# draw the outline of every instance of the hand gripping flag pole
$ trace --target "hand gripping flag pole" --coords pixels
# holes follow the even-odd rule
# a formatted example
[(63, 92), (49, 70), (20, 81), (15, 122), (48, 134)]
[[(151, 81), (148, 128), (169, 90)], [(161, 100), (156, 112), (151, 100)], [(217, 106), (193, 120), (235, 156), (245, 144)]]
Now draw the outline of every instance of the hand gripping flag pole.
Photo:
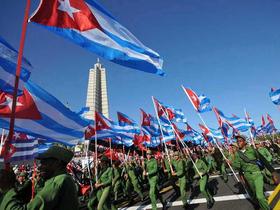
[[(4, 157), (6, 156), (10, 148), (10, 143), (13, 137), (15, 121), (15, 113), (16, 109), (17, 95), (19, 83), (21, 68), (23, 53), (24, 45), (25, 41), (26, 33), (27, 26), (29, 13), (30, 7), (30, 0), (27, 0), (26, 5), (23, 23), (22, 27), (22, 31), (21, 35), (20, 44), (17, 62), (16, 72), (14, 86), (13, 97), (11, 114), (10, 121), (9, 130), (8, 139), (5, 143), (5, 146)], [(5, 168), (8, 169), (9, 169), (10, 166), (9, 163), (5, 163)]]
[[(174, 134), (175, 134), (180, 141), (184, 148), (186, 148), (188, 150), (187, 154), (192, 162), (193, 166), (194, 164), (195, 170), (199, 173), (197, 174), (201, 177), (199, 178), (202, 178), (201, 174), (194, 162), (190, 154), (190, 150), (189, 148), (181, 138), (179, 134), (177, 132), (170, 120), (167, 113), (166, 113), (164, 109), (162, 109), (163, 112), (171, 126)], [(153, 101), (154, 103), (154, 97), (152, 97)]]
[[(240, 182), (240, 181), (236, 174), (231, 166), (228, 161), (229, 161), (226, 157), (222, 151), (222, 150), (216, 140), (216, 139), (212, 133), (213, 132), (209, 132), (211, 137), (213, 138), (215, 143), (217, 146), (223, 157), (226, 161), (235, 178), (238, 181), (236, 182)], [(183, 89), (189, 99), (195, 110), (197, 110), (197, 109), (193, 103), (191, 98), (189, 96), (184, 87), (182, 86)], [(210, 130), (203, 119), (199, 112), (197, 112), (198, 115), (205, 127), (209, 130)]]
[[(156, 117), (159, 124), (161, 135), (164, 140), (164, 135), (162, 129), (162, 128), (158, 114), (158, 113), (155, 103), (154, 98), (152, 95), (152, 99), (154, 107), (156, 113)], [(174, 173), (173, 167), (172, 166), (170, 157), (167, 146), (166, 145), (165, 141), (163, 142), (166, 153), (168, 158), (168, 162), (170, 167), (171, 173)]]

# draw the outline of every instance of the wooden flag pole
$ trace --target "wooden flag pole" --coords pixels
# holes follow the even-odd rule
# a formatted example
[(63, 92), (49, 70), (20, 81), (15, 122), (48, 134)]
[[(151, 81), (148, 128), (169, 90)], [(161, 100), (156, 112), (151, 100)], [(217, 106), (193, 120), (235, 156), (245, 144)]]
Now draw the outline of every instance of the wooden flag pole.
[[(15, 78), (13, 96), (12, 107), (10, 121), (8, 138), (6, 142), (5, 143), (5, 148), (4, 155), (5, 157), (8, 153), (10, 149), (10, 143), (13, 137), (14, 130), (15, 118), (16, 105), (18, 88), (22, 61), (24, 45), (25, 41), (26, 33), (27, 26), (29, 13), (30, 7), (30, 0), (27, 0), (26, 5), (22, 27), (22, 28), (19, 51), (17, 61), (16, 73)], [(5, 163), (5, 168), (8, 169), (10, 168), (10, 164), (9, 163)]]
[(168, 115), (165, 111), (165, 110), (162, 109), (162, 110), (171, 126), (174, 134), (175, 134), (180, 141), (183, 146), (183, 147), (187, 148), (188, 151), (187, 154), (189, 157), (195, 169), (198, 173), (198, 174), (200, 177), (201, 178), (202, 178), (201, 174), (196, 165), (195, 164), (195, 163), (191, 156), (189, 147), (185, 144), (185, 143), (181, 138), (179, 134), (177, 132), (173, 125), (168, 117)]
[[(164, 139), (164, 136), (161, 124), (159, 118), (156, 106), (154, 101), (154, 97), (152, 96), (153, 105), (156, 113), (156, 117), (159, 125), (162, 138)], [(174, 173), (174, 172), (171, 162), (170, 156), (168, 150), (168, 149), (165, 142), (163, 142), (166, 153), (168, 158), (168, 162), (170, 167), (171, 172)]]
[[(236, 174), (229, 163), (228, 164), (228, 160), (222, 151), (222, 150), (218, 144), (215, 138), (211, 132), (210, 133), (211, 137), (213, 138), (215, 143), (220, 151), (223, 157), (226, 161), (235, 178), (238, 181), (236, 182), (240, 182), (240, 181), (237, 176)], [(182, 86), (183, 89), (185, 93), (189, 99), (194, 108), (197, 112), (197, 113), (205, 127), (209, 130), (209, 129), (202, 117), (193, 103), (191, 99), (187, 93), (184, 87)]]

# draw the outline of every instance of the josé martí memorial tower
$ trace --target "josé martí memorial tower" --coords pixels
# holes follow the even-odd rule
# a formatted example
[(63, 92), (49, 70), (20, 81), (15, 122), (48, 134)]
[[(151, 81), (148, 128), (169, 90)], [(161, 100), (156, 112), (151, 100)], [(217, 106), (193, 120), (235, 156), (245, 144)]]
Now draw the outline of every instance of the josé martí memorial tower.
[(97, 58), (97, 62), (94, 66), (94, 67), (89, 70), (89, 74), (88, 87), (87, 92), (86, 107), (89, 107), (89, 111), (85, 114), (85, 118), (90, 119), (94, 119), (94, 115), (95, 111), (102, 113), (105, 117), (109, 118), (108, 99), (107, 89), (106, 74), (106, 70), (101, 64), (99, 60)]

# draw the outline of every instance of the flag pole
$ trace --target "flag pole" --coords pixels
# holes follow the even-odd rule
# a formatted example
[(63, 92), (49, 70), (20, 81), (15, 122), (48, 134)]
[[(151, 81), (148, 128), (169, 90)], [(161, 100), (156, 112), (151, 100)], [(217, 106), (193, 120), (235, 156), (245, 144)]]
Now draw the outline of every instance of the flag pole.
[[(249, 129), (249, 133), (251, 141), (251, 143), (256, 150), (256, 148), (254, 138), (252, 134), (251, 129)], [(246, 108), (244, 108), (244, 111), (247, 123), (249, 123), (249, 119), (247, 119), (247, 115)]]
[(86, 155), (87, 165), (87, 169), (89, 174), (90, 182), (91, 189), (93, 190), (92, 178), (91, 173), (90, 167), (89, 154), (88, 156), (89, 150), (90, 140), (86, 140), (85, 145), (86, 143)]
[(110, 138), (109, 137), (109, 141), (110, 153), (110, 161), (112, 167), (112, 147), (111, 143), (112, 139)]
[(2, 129), (1, 139), (0, 150), (0, 156), (2, 156), (2, 151), (3, 147), (5, 140), (4, 142), (5, 134), (5, 129)]
[[(229, 163), (228, 160), (222, 151), (222, 150), (218, 144), (215, 138), (211, 132), (210, 133), (211, 137), (213, 138), (215, 143), (217, 146), (223, 157), (226, 161), (235, 178), (238, 181), (236, 182), (240, 182), (240, 181), (236, 174)], [(185, 93), (189, 99), (194, 108), (197, 112), (198, 115), (205, 127), (209, 130), (209, 129), (202, 117), (193, 103), (191, 99), (187, 93), (184, 87), (182, 86), (183, 89)]]
[(190, 150), (189, 148), (181, 138), (179, 134), (177, 132), (170, 120), (166, 112), (164, 112), (166, 111), (162, 109), (162, 110), (171, 126), (174, 134), (175, 134), (180, 141), (184, 148), (187, 148), (188, 151), (187, 154), (189, 157), (191, 161), (194, 166), (195, 170), (197, 171), (199, 176), (200, 176), (201, 179), (202, 177), (201, 175), (200, 172), (195, 164), (195, 163), (192, 158), (190, 154)]
[[(162, 129), (162, 128), (158, 114), (158, 113), (155, 103), (153, 95), (152, 97), (153, 105), (156, 113), (156, 117), (160, 127), (160, 130), (162, 138), (164, 139), (164, 135)], [(171, 172), (174, 173), (174, 171), (171, 163), (171, 159), (169, 154), (168, 149), (165, 142), (163, 140), (164, 147), (167, 154), (167, 156)]]
[(95, 118), (94, 116), (95, 120), (95, 172), (96, 182), (97, 184), (98, 176), (98, 165), (97, 167), (98, 162), (97, 143), (97, 131), (96, 116), (97, 115), (95, 110), (95, 116), (94, 114)]
[[(5, 143), (5, 147), (4, 156), (6, 156), (10, 148), (10, 142), (12, 141), (13, 133), (14, 133), (15, 117), (16, 105), (18, 88), (20, 75), (22, 61), (24, 45), (25, 41), (26, 33), (27, 26), (29, 13), (30, 7), (30, 0), (27, 0), (26, 2), (26, 6), (24, 16), (24, 20), (23, 20), (21, 36), (20, 43), (19, 51), (17, 61), (16, 73), (15, 78), (13, 96), (12, 107), (10, 121), (8, 138), (6, 142)], [(9, 163), (5, 163), (5, 168), (8, 169), (10, 168), (10, 164)]]

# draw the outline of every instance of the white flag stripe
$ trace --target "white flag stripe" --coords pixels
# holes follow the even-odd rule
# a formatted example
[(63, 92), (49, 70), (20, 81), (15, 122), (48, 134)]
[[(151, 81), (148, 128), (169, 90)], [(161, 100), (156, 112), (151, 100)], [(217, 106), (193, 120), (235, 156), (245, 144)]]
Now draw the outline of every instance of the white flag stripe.
[[(6, 84), (8, 84), (12, 87), (14, 87), (14, 79), (15, 79), (14, 75), (9, 73), (6, 71), (0, 66), (0, 71), (1, 79), (5, 79)], [(22, 90), (24, 86), (24, 82), (21, 78), (19, 81), (19, 89)]]
[(97, 9), (89, 5), (88, 6), (88, 7), (92, 12), (95, 16), (97, 20), (104, 29), (109, 32), (115, 35), (124, 40), (126, 40), (133, 44), (138, 46), (155, 55), (159, 58), (159, 54), (151, 49), (147, 47), (139, 40), (128, 30), (123, 26), (110, 17), (105, 14), (106, 13), (101, 12)]
[[(162, 68), (162, 63), (158, 61), (160, 60), (158, 59), (156, 59), (144, 54), (139, 53), (130, 49), (131, 48), (125, 48), (122, 46), (121, 46), (116, 42), (109, 37), (98, 29), (93, 29), (91, 30), (80, 32), (76, 30), (72, 30), (75, 31), (77, 32), (75, 33), (80, 33), (85, 37), (90, 40), (93, 40), (98, 43), (109, 48), (112, 48), (120, 51), (125, 53), (129, 57), (138, 59), (143, 60), (152, 64), (158, 68)], [(106, 38), (103, 37), (106, 36)]]
[[(15, 122), (15, 126), (20, 127), (18, 128), (23, 128), (28, 131), (31, 132), (31, 131), (35, 133), (41, 133), (45, 136), (49, 136), (51, 139), (51, 137), (54, 139), (69, 140), (73, 140), (73, 136), (61, 133), (54, 130), (49, 129), (33, 120), (19, 119), (18, 118)], [(5, 121), (9, 124), (9, 120), (7, 119), (0, 119)]]
[(48, 116), (51, 119), (58, 122), (64, 122), (63, 125), (64, 126), (65, 126), (67, 121), (67, 127), (72, 129), (76, 129), (81, 127), (82, 126), (76, 123), (76, 122), (71, 119), (68, 118), (61, 114), (61, 112), (54, 107), (50, 105), (44, 101), (37, 97), (31, 93), (30, 93), (32, 96), (36, 101), (36, 105), (39, 111), (44, 114)]
[(38, 148), (37, 147), (32, 150), (28, 151), (22, 151), (16, 152), (12, 155), (11, 159), (12, 158), (23, 156), (32, 155), (38, 153)]
[[(39, 143), (35, 140), (34, 142), (26, 143), (19, 143), (15, 142), (17, 143), (12, 143), (15, 147), (19, 148), (32, 147), (37, 145)], [(23, 142), (26, 140), (22, 140)]]

